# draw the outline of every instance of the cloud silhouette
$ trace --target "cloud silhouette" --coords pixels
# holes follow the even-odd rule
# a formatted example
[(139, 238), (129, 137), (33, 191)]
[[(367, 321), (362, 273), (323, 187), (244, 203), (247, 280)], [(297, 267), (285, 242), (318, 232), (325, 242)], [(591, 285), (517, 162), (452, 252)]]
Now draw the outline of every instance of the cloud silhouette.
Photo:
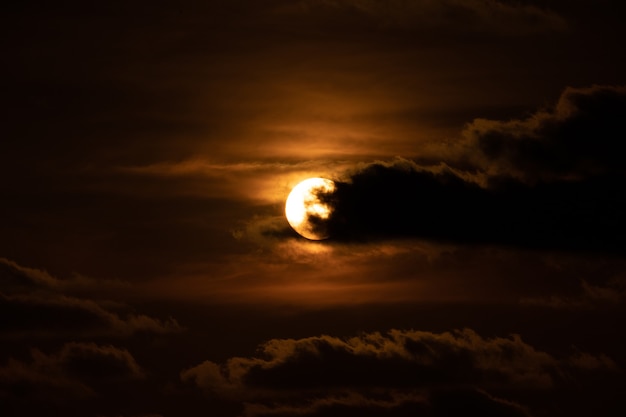
[[(335, 242), (375, 241), (399, 238), (419, 238), (451, 243), (494, 244), (536, 249), (574, 250), (622, 253), (626, 250), (626, 169), (622, 162), (620, 138), (626, 136), (626, 86), (593, 86), (588, 88), (566, 88), (554, 107), (538, 111), (523, 119), (504, 121), (477, 119), (466, 127), (461, 138), (446, 150), (447, 161), (429, 165), (403, 158), (355, 165), (331, 176), (336, 182), (336, 192), (322, 193), (317, 197), (334, 207), (331, 219), (312, 223), (322, 231), (327, 231)], [(282, 215), (255, 218), (235, 236), (261, 241), (269, 237), (284, 239), (296, 237)]]
[(493, 175), (509, 175), (525, 181), (560, 179), (577, 179), (601, 176), (625, 176), (626, 168), (620, 150), (622, 146), (621, 142), (626, 135), (626, 86), (594, 86), (586, 88), (566, 88), (554, 107), (536, 112), (525, 119), (502, 121), (476, 119), (465, 128), (464, 135), (468, 142), (462, 145), (466, 146), (463, 156)]
[(534, 248), (624, 251), (626, 247), (626, 223), (622, 214), (626, 209), (626, 190), (621, 177), (607, 176), (576, 180), (560, 180), (530, 184), (508, 177), (491, 178), (488, 185), (482, 185), (447, 167), (436, 170), (424, 168), (411, 161), (397, 160), (389, 163), (379, 162), (368, 165), (348, 175), (348, 179), (337, 183), (336, 192), (322, 197), (335, 208), (328, 227), (331, 236), (339, 241), (387, 239), (401, 237), (414, 237), (459, 243), (488, 243)]
[(82, 295), (77, 297), (71, 293), (78, 288), (82, 290), (89, 289), (92, 294), (97, 290), (97, 282), (84, 278), (65, 281), (54, 277), (45, 271), (22, 266), (12, 261), (0, 258), (0, 315), (11, 319), (1, 321), (0, 327), (1, 333), (0, 338), (70, 337), (83, 339), (94, 336), (129, 336), (136, 333), (152, 333), (161, 334), (177, 332), (184, 330), (173, 317), (163, 320), (131, 311), (124, 305)]
[(35, 349), (31, 351), (31, 361), (27, 362), (14, 359), (10, 359), (6, 365), (0, 368), (0, 397), (6, 397), (10, 398), (17, 394), (17, 398), (41, 399), (50, 400), (54, 403), (72, 397), (89, 397), (95, 394), (93, 387), (97, 385), (116, 383), (131, 380), (144, 378), (144, 372), (130, 353), (126, 350), (109, 345), (101, 346), (94, 343), (83, 343), (71, 342), (65, 344), (57, 353), (47, 354)]
[(400, 237), (416, 237), (454, 242), (503, 244), (534, 248), (603, 250), (623, 252), (626, 248), (626, 223), (622, 214), (626, 211), (626, 170), (622, 160), (620, 138), (626, 136), (626, 87), (594, 86), (589, 88), (566, 88), (554, 109), (540, 111), (523, 120), (495, 121), (477, 119), (464, 130), (464, 138), (454, 148), (455, 156), (445, 165), (426, 167), (405, 159), (361, 165), (345, 173), (337, 183), (336, 192), (320, 196), (335, 208), (328, 228), (331, 236), (338, 240), (367, 240)]
[(323, 336), (300, 339), (273, 339), (261, 346), (263, 357), (243, 358), (230, 358), (224, 366), (208, 361), (182, 372), (180, 377), (184, 380), (191, 380), (204, 389), (218, 393), (251, 395), (255, 389), (300, 390), (357, 387), (425, 387), (470, 384), (509, 386), (539, 389), (551, 387), (559, 362), (547, 353), (539, 351), (522, 341), (520, 337), (486, 339), (469, 329), (459, 331), (436, 333), (417, 331), (391, 330), (388, 334), (370, 333), (345, 340), (329, 336)]
[(245, 416), (294, 415), (366, 415), (407, 415), (408, 410), (414, 412), (427, 410), (432, 415), (451, 415), (463, 409), (491, 411), (489, 415), (527, 415), (527, 411), (516, 402), (502, 399), (520, 393), (546, 392), (566, 383), (580, 370), (587, 372), (616, 372), (615, 363), (607, 356), (579, 352), (561, 359), (537, 349), (523, 341), (520, 336), (485, 338), (470, 329), (439, 333), (411, 330), (391, 330), (387, 334), (369, 333), (346, 339), (328, 336), (321, 336), (298, 339), (272, 339), (260, 347), (260, 355), (253, 357), (232, 357), (222, 364), (207, 361), (181, 372), (181, 380), (194, 383), (214, 396), (247, 401)]

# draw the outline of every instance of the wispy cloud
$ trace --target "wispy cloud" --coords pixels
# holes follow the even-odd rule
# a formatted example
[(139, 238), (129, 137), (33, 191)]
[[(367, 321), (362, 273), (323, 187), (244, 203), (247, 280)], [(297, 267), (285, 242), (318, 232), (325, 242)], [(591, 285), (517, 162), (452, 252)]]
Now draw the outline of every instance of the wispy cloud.
[(560, 32), (566, 30), (568, 25), (564, 18), (554, 12), (521, 2), (512, 3), (493, 0), (418, 0), (414, 1), (390, 0), (304, 0), (286, 9), (292, 12), (298, 11), (312, 13), (318, 11), (329, 13), (349, 12), (369, 18), (383, 27), (398, 27), (406, 30), (439, 29), (480, 33), (494, 33), (510, 35), (526, 35), (540, 33)]
[(163, 320), (143, 314), (137, 314), (121, 303), (89, 296), (72, 294), (78, 289), (81, 293), (88, 289), (87, 293), (94, 294), (106, 287), (106, 280), (100, 288), (98, 281), (81, 277), (69, 280), (64, 280), (54, 277), (45, 271), (39, 269), (24, 267), (10, 260), (0, 259), (0, 273), (3, 279), (0, 285), (0, 308), (2, 315), (11, 319), (2, 322), (2, 338), (57, 338), (62, 337), (83, 338), (104, 335), (122, 337), (144, 332), (162, 334), (182, 331), (182, 328), (174, 318)]
[(522, 298), (520, 301), (523, 305), (527, 305), (547, 307), (556, 309), (575, 310), (581, 309), (585, 310), (590, 309), (611, 309), (622, 305), (626, 299), (626, 279), (622, 277), (610, 279), (605, 285), (595, 285), (591, 284), (586, 281), (581, 281), (580, 286), (581, 290), (579, 294), (570, 296), (556, 295), (545, 297)]
[(194, 158), (177, 161), (163, 161), (147, 165), (118, 167), (117, 172), (137, 178), (159, 178), (163, 181), (172, 181), (164, 184), (158, 191), (162, 195), (169, 193), (175, 195), (183, 194), (206, 198), (213, 198), (217, 197), (226, 199), (251, 200), (255, 202), (272, 203), (285, 200), (291, 188), (304, 179), (317, 176), (334, 177), (343, 169), (347, 168), (353, 164), (346, 160), (309, 159), (290, 162), (286, 161), (252, 161), (232, 163), (218, 163), (205, 159)]
[(49, 290), (70, 293), (92, 290), (96, 288), (100, 291), (104, 289), (121, 289), (128, 288), (129, 284), (122, 281), (100, 279), (96, 279), (86, 276), (78, 274), (74, 274), (70, 277), (61, 279), (54, 276), (43, 269), (34, 268), (21, 265), (9, 259), (0, 257), (0, 276), (2, 279), (0, 286), (0, 291), (15, 293)]

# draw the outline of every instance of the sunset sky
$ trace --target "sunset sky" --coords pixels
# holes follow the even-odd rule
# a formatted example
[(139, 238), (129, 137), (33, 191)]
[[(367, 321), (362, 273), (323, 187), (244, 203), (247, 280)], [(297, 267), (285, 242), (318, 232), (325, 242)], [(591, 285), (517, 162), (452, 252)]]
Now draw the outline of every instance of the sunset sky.
[[(4, 6), (1, 14), (3, 119), (0, 141), (0, 410), (1, 416), (152, 417), (553, 416), (624, 416), (626, 388), (626, 166), (622, 143), (626, 138), (626, 6), (618, 0), (148, 0), (99, 2), (26, 0)], [(290, 228), (284, 213), (286, 197), (295, 185), (309, 177), (331, 178), (338, 186), (330, 201), (335, 212), (328, 240), (308, 241)]]

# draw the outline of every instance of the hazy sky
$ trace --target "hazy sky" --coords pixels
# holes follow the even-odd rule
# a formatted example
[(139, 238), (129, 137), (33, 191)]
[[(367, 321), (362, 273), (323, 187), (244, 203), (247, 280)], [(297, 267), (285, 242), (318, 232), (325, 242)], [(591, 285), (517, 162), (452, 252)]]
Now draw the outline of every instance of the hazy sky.
[[(24, 1), (5, 6), (1, 17), (3, 117), (0, 155), (0, 414), (10, 416), (179, 417), (208, 415), (221, 417), (440, 416), (467, 414), (502, 416), (624, 416), (626, 345), (622, 336), (626, 315), (626, 170), (620, 145), (626, 136), (625, 6), (613, 0), (293, 0), (142, 1), (101, 3)], [(338, 215), (329, 240), (313, 242), (297, 236), (284, 217), (284, 203), (292, 187), (307, 177), (329, 177), (339, 185), (332, 204)]]

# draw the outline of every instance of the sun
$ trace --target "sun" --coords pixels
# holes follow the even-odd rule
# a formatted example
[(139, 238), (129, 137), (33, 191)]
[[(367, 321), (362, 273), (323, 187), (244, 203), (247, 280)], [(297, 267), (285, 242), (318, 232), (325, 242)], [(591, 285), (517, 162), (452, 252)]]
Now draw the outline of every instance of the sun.
[(322, 194), (332, 193), (335, 189), (335, 183), (331, 180), (317, 177), (307, 179), (301, 182), (294, 187), (288, 196), (285, 207), (286, 218), (293, 229), (302, 236), (311, 240), (322, 240), (329, 237), (325, 222), (332, 215), (332, 208), (328, 203), (321, 200), (319, 196)]

